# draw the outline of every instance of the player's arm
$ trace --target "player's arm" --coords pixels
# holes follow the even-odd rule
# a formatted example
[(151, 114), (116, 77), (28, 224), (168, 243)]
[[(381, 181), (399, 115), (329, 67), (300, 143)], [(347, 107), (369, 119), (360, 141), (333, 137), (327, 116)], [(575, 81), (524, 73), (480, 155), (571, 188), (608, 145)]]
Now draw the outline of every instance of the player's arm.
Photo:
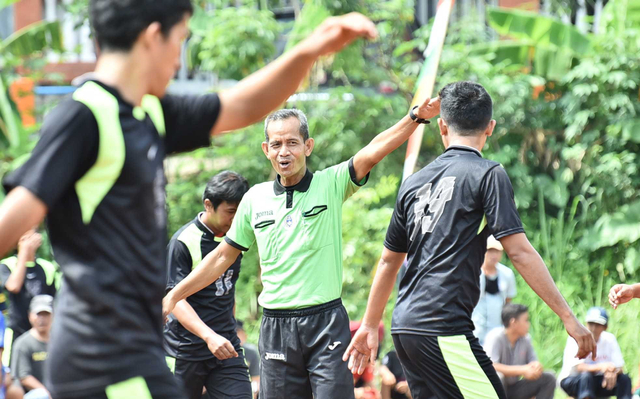
[(640, 298), (640, 282), (639, 283), (629, 285), (625, 284), (619, 284), (612, 287), (609, 294), (609, 301), (612, 306), (616, 308), (621, 304), (626, 303), (635, 298)]
[(10, 192), (0, 206), (0, 257), (4, 256), (10, 249), (14, 248), (20, 237), (26, 232), (43, 221), (47, 213), (47, 207), (44, 202), (27, 189), (23, 187), (17, 187)]
[(407, 254), (394, 252), (384, 247), (373, 282), (362, 324), (349, 345), (343, 356), (344, 361), (349, 360), (349, 369), (355, 373), (362, 374), (368, 362), (374, 363), (379, 345), (378, 327), (387, 303), (395, 284), (397, 274)]
[[(372, 168), (389, 154), (400, 146), (411, 136), (418, 126), (407, 114), (400, 121), (390, 128), (379, 134), (366, 146), (363, 148), (354, 156), (353, 163), (356, 174), (356, 181), (361, 181), (370, 172)], [(440, 111), (440, 101), (438, 97), (432, 100), (428, 98), (413, 112), (419, 118), (426, 119), (430, 119), (438, 115)]]
[(294, 93), (311, 68), (314, 63), (320, 56), (327, 55), (337, 52), (359, 37), (366, 37), (373, 40), (377, 35), (375, 25), (366, 17), (357, 13), (351, 13), (343, 16), (327, 18), (311, 35), (273, 62), (239, 82), (236, 86), (220, 93), (221, 108), (220, 117), (210, 133), (214, 134), (237, 129), (253, 124), (284, 102), (288, 97)]
[(594, 360), (596, 357), (596, 344), (592, 335), (577, 319), (556, 286), (544, 262), (538, 253), (532, 246), (524, 233), (517, 233), (500, 238), (501, 243), (514, 266), (522, 276), (527, 283), (536, 293), (562, 320), (569, 335), (575, 339), (579, 348), (577, 355), (580, 358), (585, 358), (591, 353)]
[(220, 360), (223, 360), (234, 357), (239, 357), (231, 342), (216, 333), (202, 321), (191, 305), (184, 299), (177, 303), (172, 313), (180, 323), (184, 327), (189, 331), (202, 339), (207, 345), (214, 356)]
[(178, 302), (190, 296), (208, 286), (216, 280), (230, 267), (240, 254), (240, 250), (223, 241), (201, 261), (199, 265), (167, 294), (163, 300), (163, 318), (172, 312)]
[(29, 390), (39, 389), (43, 389), (48, 391), (42, 382), (40, 382), (37, 378), (32, 375), (28, 375), (25, 377), (20, 379), (20, 382), (23, 387)]

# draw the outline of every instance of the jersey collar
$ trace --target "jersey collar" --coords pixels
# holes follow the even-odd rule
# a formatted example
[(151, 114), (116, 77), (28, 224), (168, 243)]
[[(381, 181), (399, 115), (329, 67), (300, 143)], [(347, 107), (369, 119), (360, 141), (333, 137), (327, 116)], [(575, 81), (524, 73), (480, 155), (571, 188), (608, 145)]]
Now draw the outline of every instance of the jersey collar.
[(305, 174), (301, 181), (295, 185), (288, 187), (283, 186), (280, 182), (280, 175), (277, 176), (274, 182), (274, 189), (275, 195), (280, 195), (287, 191), (293, 191), (293, 190), (301, 192), (305, 192), (309, 189), (313, 176), (313, 174), (307, 169)]
[(450, 146), (444, 151), (445, 153), (450, 150), (459, 150), (473, 152), (477, 154), (478, 156), (482, 157), (482, 155), (480, 151), (470, 146), (455, 144), (457, 145), (452, 145)]

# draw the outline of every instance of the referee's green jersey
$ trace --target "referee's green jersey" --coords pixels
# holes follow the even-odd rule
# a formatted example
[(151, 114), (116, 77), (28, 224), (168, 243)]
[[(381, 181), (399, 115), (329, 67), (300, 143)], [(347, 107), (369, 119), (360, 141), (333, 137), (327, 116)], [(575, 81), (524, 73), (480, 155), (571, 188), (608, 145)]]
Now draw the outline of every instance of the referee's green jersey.
[(356, 175), (352, 160), (312, 174), (309, 170), (296, 186), (286, 187), (281, 185), (279, 175), (274, 182), (261, 183), (251, 188), (242, 199), (231, 227), (225, 238), (229, 244), (244, 252), (256, 242), (261, 262), (263, 290), (259, 298), (260, 305), (269, 309), (297, 309), (325, 303), (340, 297), (342, 286), (342, 203), (368, 181), (368, 175), (360, 182), (356, 182)]

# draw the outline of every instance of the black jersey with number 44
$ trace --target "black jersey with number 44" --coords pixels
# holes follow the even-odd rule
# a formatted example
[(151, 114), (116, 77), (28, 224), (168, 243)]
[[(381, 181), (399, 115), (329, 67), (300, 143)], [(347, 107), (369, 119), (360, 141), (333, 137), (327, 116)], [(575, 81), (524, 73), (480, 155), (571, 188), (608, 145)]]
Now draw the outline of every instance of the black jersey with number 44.
[[(218, 334), (228, 339), (236, 335), (236, 322), (234, 316), (235, 292), (235, 285), (239, 276), (242, 254), (232, 264), (223, 275), (214, 282), (200, 291), (190, 296), (186, 300), (205, 324)], [(201, 214), (176, 232), (168, 244), (167, 264), (168, 270), (167, 290), (171, 289), (186, 277), (201, 261), (208, 254), (216, 248), (224, 237), (218, 237), (200, 220)], [(194, 361), (206, 360), (214, 357), (203, 340), (186, 329), (174, 316), (170, 315), (169, 320), (164, 330), (164, 347), (167, 355), (179, 359)]]
[(505, 170), (496, 162), (483, 159), (479, 151), (467, 146), (450, 146), (441, 156), (405, 181), (400, 189), (384, 245), (388, 250), (407, 254), (408, 268), (400, 282), (398, 298), (392, 321), (392, 332), (431, 335), (448, 335), (474, 331), (471, 313), (479, 298), (479, 278), (488, 236), (492, 234), (498, 239), (524, 231), (515, 205), (513, 189)]

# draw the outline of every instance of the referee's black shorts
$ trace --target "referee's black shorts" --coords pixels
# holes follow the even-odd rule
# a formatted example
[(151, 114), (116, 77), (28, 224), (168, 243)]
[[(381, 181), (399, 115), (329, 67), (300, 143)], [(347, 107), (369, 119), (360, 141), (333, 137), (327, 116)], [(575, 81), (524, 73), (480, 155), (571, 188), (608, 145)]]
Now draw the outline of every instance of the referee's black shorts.
[(354, 399), (353, 377), (342, 357), (350, 341), (349, 319), (340, 299), (323, 304), (303, 309), (289, 310), (274, 310), (264, 309), (259, 344), (259, 350), (261, 357), (260, 399), (291, 399), (304, 398), (325, 399)]
[(394, 333), (392, 336), (397, 353), (405, 372), (413, 399), (506, 399), (506, 395), (500, 380), (490, 360), (474, 335), (470, 332), (463, 335), (447, 336), (434, 336)]

